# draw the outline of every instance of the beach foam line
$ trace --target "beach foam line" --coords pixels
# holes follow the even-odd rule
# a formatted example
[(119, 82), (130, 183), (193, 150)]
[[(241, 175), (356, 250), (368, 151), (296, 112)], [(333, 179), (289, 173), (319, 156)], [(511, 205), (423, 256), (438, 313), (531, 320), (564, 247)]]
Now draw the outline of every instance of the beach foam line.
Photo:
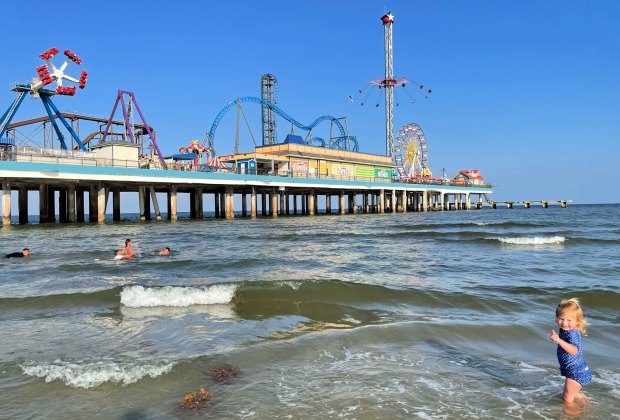
[(20, 365), (24, 374), (45, 379), (46, 383), (59, 380), (72, 387), (89, 389), (108, 382), (126, 385), (134, 383), (147, 376), (153, 378), (169, 372), (176, 363), (163, 362), (138, 365), (129, 362), (123, 363), (108, 361), (81, 364), (65, 362), (56, 359), (53, 363), (44, 363), (28, 362)]
[(564, 243), (566, 239), (565, 237), (557, 236), (551, 237), (504, 237), (494, 238), (502, 243), (514, 245), (539, 245), (560, 244)]
[(200, 288), (196, 287), (190, 287), (170, 286), (150, 288), (138, 285), (124, 287), (121, 293), (121, 302), (124, 306), (133, 308), (144, 307), (169, 306), (178, 307), (186, 307), (194, 305), (227, 304), (231, 302), (237, 286), (229, 284), (219, 284)]

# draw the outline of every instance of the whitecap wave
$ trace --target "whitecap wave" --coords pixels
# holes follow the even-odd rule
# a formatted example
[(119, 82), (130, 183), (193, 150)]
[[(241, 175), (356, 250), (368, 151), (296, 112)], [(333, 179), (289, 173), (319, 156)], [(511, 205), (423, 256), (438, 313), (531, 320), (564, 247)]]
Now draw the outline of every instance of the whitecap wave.
[(192, 287), (167, 286), (154, 288), (150, 288), (137, 285), (125, 287), (121, 293), (121, 304), (131, 308), (164, 306), (185, 307), (193, 305), (227, 304), (231, 302), (236, 289), (236, 285), (214, 285), (202, 288)]
[(552, 237), (504, 237), (494, 238), (501, 242), (506, 244), (517, 245), (540, 245), (561, 244), (565, 242), (566, 238), (559, 236), (554, 236)]
[(59, 380), (72, 387), (89, 389), (98, 386), (106, 382), (117, 383), (125, 385), (134, 383), (147, 376), (153, 378), (169, 372), (176, 363), (161, 362), (150, 364), (137, 365), (133, 363), (120, 363), (108, 361), (81, 364), (65, 362), (61, 360), (56, 360), (51, 364), (31, 362), (20, 365), (24, 374), (44, 378), (46, 383)]

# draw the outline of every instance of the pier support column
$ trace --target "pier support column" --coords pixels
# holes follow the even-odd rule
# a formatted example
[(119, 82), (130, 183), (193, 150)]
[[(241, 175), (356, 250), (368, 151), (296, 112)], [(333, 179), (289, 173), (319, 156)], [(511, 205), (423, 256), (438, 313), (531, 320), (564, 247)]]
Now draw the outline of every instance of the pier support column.
[(145, 209), (145, 204), (144, 187), (140, 186), (138, 188), (139, 209), (140, 214), (140, 218), (141, 222), (146, 220)]
[(76, 219), (76, 193), (75, 186), (72, 185), (67, 188), (67, 217), (69, 223), (75, 223)]
[(326, 194), (326, 214), (331, 214), (331, 196), (330, 194)]
[(220, 216), (220, 201), (219, 194), (218, 192), (214, 192), (214, 216), (215, 218), (219, 218)]
[(225, 218), (226, 216), (226, 192), (224, 191), (219, 193), (220, 211), (220, 216), (221, 218)]
[(2, 226), (9, 226), (11, 223), (11, 189), (8, 180), (3, 180), (2, 183)]
[(339, 194), (339, 214), (343, 215), (344, 213), (345, 215), (345, 200), (344, 191), (341, 191)]
[(117, 222), (121, 220), (120, 196), (120, 189), (118, 188), (113, 188), (112, 191), (112, 204), (113, 222)]
[(274, 187), (269, 195), (270, 201), (270, 214), (273, 218), (278, 217), (278, 190)]
[(103, 186), (99, 186), (97, 193), (97, 222), (101, 223), (105, 222), (106, 204), (106, 190)]
[(427, 190), (424, 190), (422, 194), (422, 212), (427, 212), (428, 210), (428, 203), (429, 195)]
[(178, 191), (176, 186), (173, 186), (169, 192), (168, 190), (168, 220), (173, 221), (178, 221), (177, 206), (177, 197)]
[(39, 189), (39, 223), (48, 223), (48, 186), (44, 184), (40, 184)]
[(308, 204), (309, 215), (311, 215), (311, 216), (315, 214), (315, 192), (312, 188), (309, 193), (309, 206)]
[(80, 222), (81, 223), (85, 221), (85, 217), (84, 196), (85, 190), (82, 188), (77, 189), (76, 187), (76, 222)]
[(289, 194), (285, 194), (285, 211), (286, 215), (289, 215), (290, 213), (290, 201), (291, 195)]
[(150, 192), (147, 187), (143, 187), (144, 207), (144, 212), (145, 220), (150, 221), (151, 219), (151, 205)]
[(465, 196), (465, 210), (470, 210), (471, 206), (470, 194), (468, 192)]
[(257, 215), (257, 196), (256, 189), (253, 185), (251, 192), (251, 217), (256, 219)]
[(354, 214), (355, 212), (355, 207), (356, 205), (355, 200), (355, 196), (353, 193), (349, 193), (348, 196), (348, 213), (350, 214)]
[(195, 218), (201, 220), (204, 218), (203, 199), (203, 188), (201, 187), (196, 187), (194, 193), (195, 194), (194, 201), (194, 206)]
[(286, 204), (285, 201), (285, 194), (284, 189), (280, 189), (279, 193), (280, 205), (280, 210), (279, 208), (280, 215), (284, 215), (285, 213)]
[[(156, 220), (161, 220), (161, 215), (156, 194), (153, 186), (149, 187), (151, 199), (152, 200), (155, 213)], [(202, 203), (202, 199), (202, 194), (200, 194), (200, 203)]]
[(67, 223), (67, 192), (66, 188), (60, 188), (59, 191), (59, 222), (62, 223)]
[(378, 211), (381, 215), (382, 214), (385, 212), (385, 190), (381, 189), (379, 193), (379, 196)]
[(25, 187), (19, 187), (18, 196), (18, 200), (19, 224), (28, 224), (28, 189)]
[(401, 196), (402, 197), (401, 202), (401, 210), (403, 213), (407, 213), (408, 209), (408, 195), (407, 191), (402, 191)]
[(300, 198), (301, 204), (301, 214), (303, 215), (307, 214), (306, 209), (307, 207), (306, 196), (305, 194), (301, 194)]
[(226, 219), (234, 219), (234, 190), (232, 186), (228, 186), (227, 185), (225, 195), (226, 193)]
[(513, 202), (507, 202), (506, 205), (507, 203), (507, 208), (510, 209), (514, 208), (513, 207)]
[(242, 217), (247, 217), (247, 194), (244, 190), (241, 195), (242, 213)]
[(265, 216), (268, 214), (267, 209), (267, 195), (264, 191), (262, 194), (261, 192), (261, 213), (264, 217)]
[(530, 209), (529, 208), (531, 207), (531, 203), (529, 202), (524, 202), (523, 205), (524, 203), (524, 208)]
[(542, 208), (548, 208), (548, 202), (546, 201), (542, 201)]
[(561, 208), (567, 208), (567, 200), (561, 200), (560, 205), (561, 203)]
[(52, 186), (48, 186), (48, 222), (54, 222), (56, 221), (55, 212), (56, 207), (55, 204), (55, 190)]

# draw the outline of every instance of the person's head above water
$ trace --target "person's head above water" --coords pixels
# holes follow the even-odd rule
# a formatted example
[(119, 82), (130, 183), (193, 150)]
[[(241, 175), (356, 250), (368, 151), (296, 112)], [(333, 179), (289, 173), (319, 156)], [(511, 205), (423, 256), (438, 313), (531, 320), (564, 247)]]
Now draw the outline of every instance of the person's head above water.
[(132, 244), (131, 239), (126, 239), (125, 242), (125, 247), (133, 245)]
[(23, 255), (25, 256), (29, 256), (30, 250), (29, 252), (29, 248), (24, 248), (22, 251)]

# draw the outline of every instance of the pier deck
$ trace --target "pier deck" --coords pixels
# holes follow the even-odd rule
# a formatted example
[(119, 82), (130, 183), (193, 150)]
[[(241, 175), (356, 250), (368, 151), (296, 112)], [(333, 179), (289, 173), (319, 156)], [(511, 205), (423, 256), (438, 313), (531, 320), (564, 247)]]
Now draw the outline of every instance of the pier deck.
[(56, 214), (60, 222), (84, 222), (84, 202), (88, 204), (89, 221), (104, 222), (111, 192), (113, 220), (120, 220), (121, 207), (120, 192), (137, 192), (141, 220), (151, 220), (151, 204), (156, 218), (161, 218), (156, 193), (165, 193), (167, 197), (167, 218), (174, 221), (177, 217), (177, 194), (184, 193), (189, 195), (189, 217), (199, 219), (204, 217), (203, 204), (205, 194), (213, 197), (216, 217), (235, 218), (235, 196), (241, 198), (241, 216), (256, 217), (259, 213), (259, 196), (261, 214), (275, 217), (288, 214), (302, 214), (313, 215), (318, 213), (318, 196), (325, 196), (326, 212), (331, 213), (332, 197), (336, 200), (339, 214), (363, 212), (371, 213), (467, 209), (472, 209), (472, 198), (477, 198), (473, 208), (482, 208), (482, 197), (493, 192), (491, 186), (418, 184), (355, 179), (307, 178), (212, 172), (193, 172), (168, 170), (28, 162), (0, 161), (0, 178), (2, 182), (2, 206), (3, 226), (11, 222), (11, 191), (18, 191), (19, 223), (28, 223), (28, 191), (39, 191), (39, 220), (43, 223), (56, 221)]

